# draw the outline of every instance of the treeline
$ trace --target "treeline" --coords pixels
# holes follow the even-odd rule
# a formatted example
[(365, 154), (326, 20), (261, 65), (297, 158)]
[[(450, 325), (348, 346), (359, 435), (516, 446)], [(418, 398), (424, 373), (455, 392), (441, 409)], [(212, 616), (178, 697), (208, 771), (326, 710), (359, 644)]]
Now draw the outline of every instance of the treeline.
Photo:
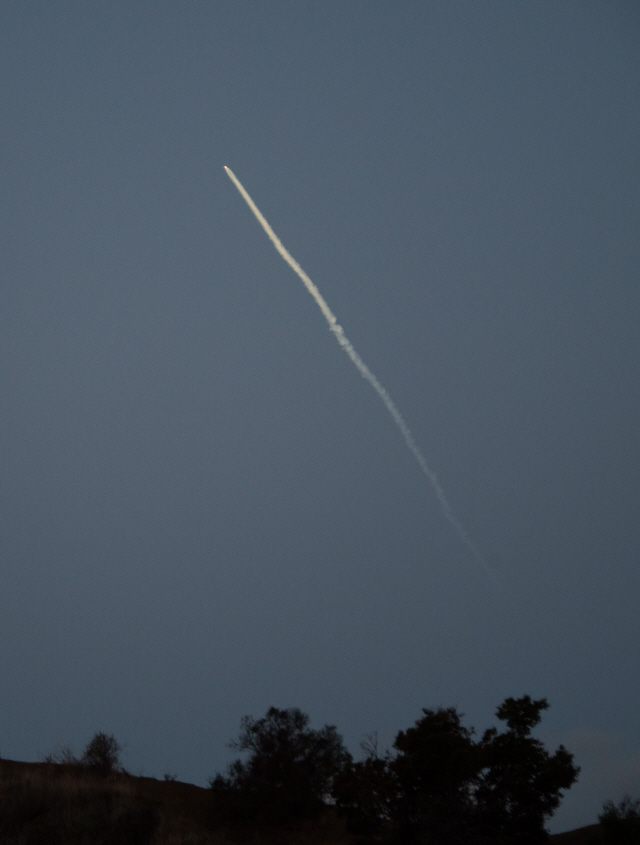
[(501, 731), (491, 727), (478, 738), (473, 728), (466, 728), (456, 708), (426, 709), (413, 727), (398, 733), (391, 751), (381, 751), (374, 736), (363, 745), (364, 759), (354, 760), (333, 725), (311, 730), (308, 717), (298, 709), (270, 709), (262, 719), (243, 718), (239, 737), (231, 746), (249, 756), (232, 762), (226, 774), (217, 774), (209, 783), (228, 819), (243, 824), (278, 823), (319, 813), (330, 803), (346, 818), (351, 833), (381, 841), (427, 845), (484, 845), (541, 843), (548, 837), (544, 824), (559, 806), (562, 795), (576, 781), (579, 771), (567, 749), (562, 745), (552, 754), (531, 733), (548, 706), (546, 699), (534, 700), (526, 696), (518, 699), (507, 698), (497, 710), (497, 718), (507, 726)]
[[(266, 843), (345, 844), (416, 845), (533, 845), (549, 838), (544, 825), (559, 806), (563, 793), (575, 783), (579, 773), (572, 754), (561, 744), (552, 754), (532, 733), (548, 706), (546, 699), (508, 698), (495, 711), (501, 728), (492, 727), (479, 736), (455, 708), (425, 709), (412, 727), (398, 732), (391, 749), (380, 749), (375, 735), (366, 738), (359, 759), (354, 759), (334, 725), (312, 730), (308, 716), (298, 709), (270, 708), (263, 718), (243, 717), (233, 748), (241, 754), (224, 772), (211, 777), (209, 790), (178, 782), (175, 775), (166, 774), (163, 781), (129, 776), (120, 761), (122, 747), (112, 735), (97, 732), (78, 758), (67, 748), (45, 758), (42, 763), (19, 764), (0, 760), (0, 841), (9, 845), (63, 845), (73, 842), (100, 845), (166, 845), (203, 845), (260, 840)], [(617, 806), (607, 801), (595, 827), (575, 843), (640, 843), (640, 802), (627, 797)]]

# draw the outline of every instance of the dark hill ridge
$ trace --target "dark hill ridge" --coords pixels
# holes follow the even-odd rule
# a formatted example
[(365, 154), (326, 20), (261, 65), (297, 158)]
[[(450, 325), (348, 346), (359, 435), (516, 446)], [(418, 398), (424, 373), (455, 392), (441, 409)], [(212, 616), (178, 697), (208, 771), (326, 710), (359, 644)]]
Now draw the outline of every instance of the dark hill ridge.
[[(255, 841), (255, 831), (226, 828), (217, 811), (212, 791), (192, 784), (135, 776), (122, 772), (101, 777), (78, 765), (53, 763), (28, 763), (0, 759), (0, 842), (4, 845), (150, 845), (229, 845), (233, 842)], [(340, 819), (329, 807), (326, 815), (312, 823), (299, 823), (294, 826), (261, 831), (260, 841), (266, 845), (292, 845), (303, 842), (309, 845), (347, 845), (351, 842)]]
[(604, 838), (600, 824), (596, 824), (577, 829), (573, 831), (552, 835), (549, 840), (552, 845), (586, 845), (600, 843), (606, 843), (607, 840)]
[[(77, 765), (46, 762), (34, 763), (0, 760), (0, 842), (7, 845), (135, 845), (228, 845), (233, 842), (255, 841), (255, 832), (225, 826), (221, 820), (211, 790), (191, 784), (119, 773), (101, 777)], [(261, 831), (260, 841), (272, 845), (350, 845), (356, 841), (346, 830), (345, 825), (331, 807), (321, 817), (313, 821)], [(599, 825), (549, 837), (551, 845), (591, 845), (602, 841)]]

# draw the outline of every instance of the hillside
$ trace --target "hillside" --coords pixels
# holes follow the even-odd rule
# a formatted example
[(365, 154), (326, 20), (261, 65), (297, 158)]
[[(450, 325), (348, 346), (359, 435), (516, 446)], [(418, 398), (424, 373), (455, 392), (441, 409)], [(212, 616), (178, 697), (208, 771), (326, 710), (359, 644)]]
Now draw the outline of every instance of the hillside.
[[(100, 777), (78, 766), (49, 763), (28, 763), (0, 759), (0, 841), (5, 845), (144, 845), (220, 845), (256, 837), (241, 829), (227, 830), (217, 815), (211, 790), (190, 784), (133, 776), (123, 773)], [(261, 831), (260, 842), (285, 844), (303, 841), (312, 845), (346, 845), (349, 841), (342, 824), (330, 810), (324, 817), (313, 824), (298, 824), (295, 828)]]
[[(256, 841), (256, 831), (225, 827), (218, 813), (211, 790), (186, 783), (133, 776), (123, 773), (100, 777), (80, 767), (55, 763), (30, 763), (0, 760), (0, 841), (5, 845), (107, 845), (223, 845), (233, 842)], [(348, 845), (356, 840), (348, 834), (342, 820), (329, 807), (320, 820), (260, 831), (259, 841), (268, 845), (286, 845), (303, 842), (309, 845)], [(552, 836), (549, 841), (554, 845), (590, 845), (601, 841), (598, 824), (579, 830)]]

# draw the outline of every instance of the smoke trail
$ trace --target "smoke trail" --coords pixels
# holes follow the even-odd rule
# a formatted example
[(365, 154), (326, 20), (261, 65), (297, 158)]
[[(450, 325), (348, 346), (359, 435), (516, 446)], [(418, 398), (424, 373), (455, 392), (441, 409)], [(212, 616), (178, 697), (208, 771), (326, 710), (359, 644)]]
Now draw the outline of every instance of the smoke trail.
[(226, 172), (252, 211), (278, 252), (300, 278), (316, 302), (340, 345), (365, 379), (370, 383), (388, 410), (401, 432), (408, 447), (422, 470), (429, 480), (431, 484), (445, 516), (452, 525), (461, 539), (470, 549), (478, 561), (490, 575), (495, 575), (469, 537), (466, 531), (455, 516), (435, 473), (431, 469), (413, 437), (406, 423), (386, 390), (366, 365), (348, 339), (340, 325), (316, 286), (294, 258), (290, 254), (283, 245), (248, 193), (232, 171), (225, 166)]

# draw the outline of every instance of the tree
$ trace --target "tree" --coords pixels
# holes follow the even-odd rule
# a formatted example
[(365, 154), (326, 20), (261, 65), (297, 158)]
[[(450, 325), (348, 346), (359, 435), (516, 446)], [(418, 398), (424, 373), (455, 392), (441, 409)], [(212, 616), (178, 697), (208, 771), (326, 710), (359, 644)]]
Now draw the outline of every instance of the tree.
[(350, 757), (335, 779), (333, 786), (333, 796), (338, 810), (346, 817), (350, 832), (361, 835), (369, 835), (375, 833), (390, 820), (392, 812), (392, 804), (395, 793), (395, 782), (390, 767), (391, 758), (388, 751), (381, 755), (378, 748), (377, 734), (373, 734), (360, 745), (365, 754), (364, 759), (356, 762)]
[(87, 745), (80, 760), (80, 764), (89, 768), (100, 774), (110, 774), (121, 769), (120, 760), (120, 755), (122, 748), (113, 735), (108, 735), (98, 731), (92, 738)]
[(544, 825), (547, 818), (553, 815), (560, 803), (563, 790), (570, 788), (577, 779), (579, 768), (573, 765), (573, 756), (561, 744), (552, 756), (540, 741), (531, 737), (531, 731), (541, 720), (541, 712), (549, 708), (546, 698), (534, 701), (528, 695), (518, 699), (509, 698), (496, 710), (498, 719), (507, 723), (507, 730), (500, 735), (494, 727), (486, 731), (480, 745), (483, 759), (480, 784), (474, 796), (485, 827), (498, 834), (510, 837), (520, 843), (533, 843), (543, 841), (547, 836)]
[(477, 824), (473, 790), (477, 784), (481, 761), (481, 754), (474, 740), (474, 731), (463, 726), (460, 715), (455, 708), (424, 709), (422, 717), (408, 730), (399, 732), (394, 743), (394, 753), (379, 754), (376, 745), (365, 746), (366, 756), (364, 760), (348, 764), (336, 784), (336, 805), (346, 816), (349, 827), (353, 832), (387, 834), (392, 842), (438, 845), (469, 845), (480, 841), (475, 835)]
[(249, 716), (242, 718), (239, 739), (230, 744), (233, 749), (249, 753), (248, 761), (237, 760), (230, 766), (226, 777), (219, 774), (210, 780), (211, 787), (233, 815), (247, 818), (283, 821), (289, 818), (313, 815), (323, 807), (330, 794), (335, 777), (348, 760), (349, 756), (335, 727), (326, 725), (320, 730), (309, 729), (309, 717), (296, 708), (282, 710), (272, 707), (262, 719), (256, 720)]
[(395, 793), (392, 803), (392, 819), (397, 833), (403, 842), (465, 843), (470, 841), (475, 823), (475, 810), (472, 797), (481, 762), (477, 747), (473, 738), (474, 730), (465, 728), (461, 722), (461, 716), (455, 708), (434, 710), (424, 709), (422, 718), (406, 731), (399, 732), (393, 746), (398, 753), (390, 763), (391, 772), (395, 780)]
[(508, 724), (504, 734), (491, 727), (478, 742), (473, 729), (464, 727), (456, 708), (423, 710), (423, 716), (408, 730), (399, 732), (393, 746), (395, 753), (383, 756), (370, 754), (361, 762), (348, 764), (336, 784), (336, 804), (346, 815), (352, 829), (366, 832), (387, 830), (392, 838), (403, 843), (438, 845), (478, 845), (502, 843), (536, 843), (548, 837), (543, 823), (559, 806), (562, 789), (568, 789), (576, 779), (579, 771), (573, 764), (572, 755), (561, 745), (552, 756), (530, 732), (540, 722), (540, 712), (548, 707), (546, 700), (533, 701), (528, 695), (518, 699), (508, 698), (497, 710), (497, 717)]

